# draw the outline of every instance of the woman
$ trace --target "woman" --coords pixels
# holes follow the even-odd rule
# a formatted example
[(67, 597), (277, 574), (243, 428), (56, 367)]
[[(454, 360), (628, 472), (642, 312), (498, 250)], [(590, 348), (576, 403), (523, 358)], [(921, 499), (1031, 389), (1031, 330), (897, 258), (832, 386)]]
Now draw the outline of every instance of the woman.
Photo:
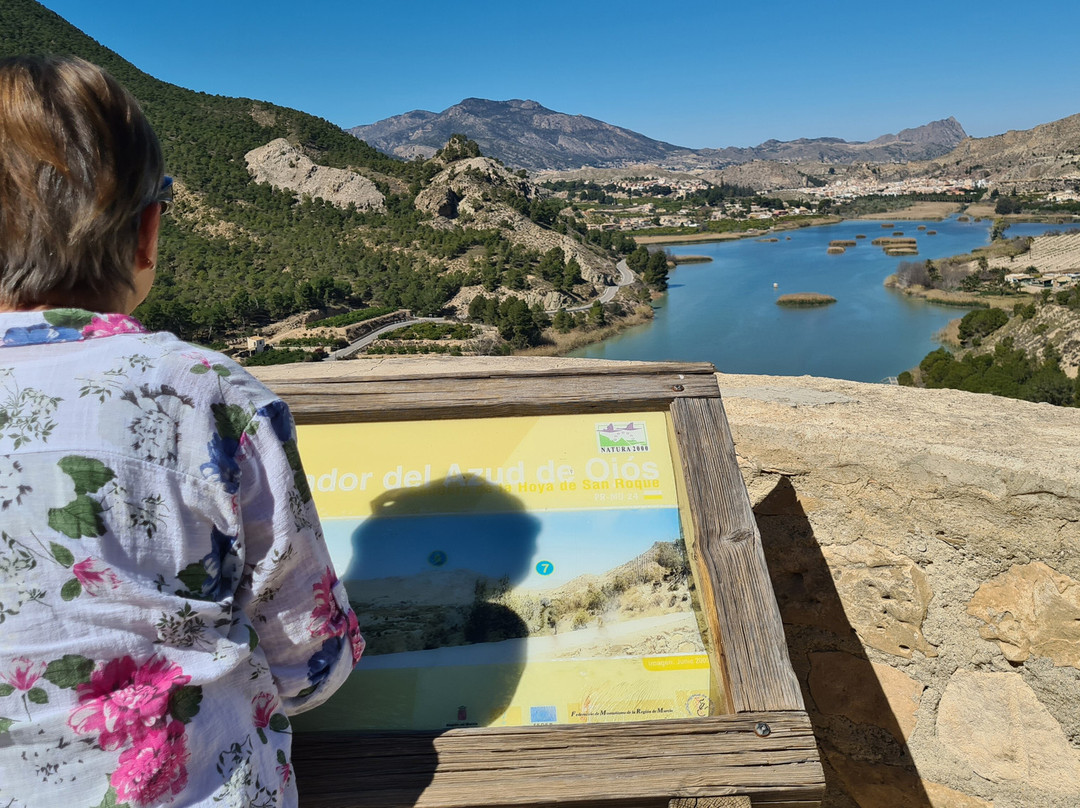
[(133, 98), (112, 78), (86, 61), (19, 57), (0, 63), (0, 806), (293, 806), (298, 798), (290, 763), (290, 715), (320, 704), (344, 681), (364, 646), (329, 560), (296, 448), (293, 424), (285, 404), (230, 360), (162, 333), (150, 335), (130, 315), (153, 283), (159, 223), (170, 189), (157, 140)]

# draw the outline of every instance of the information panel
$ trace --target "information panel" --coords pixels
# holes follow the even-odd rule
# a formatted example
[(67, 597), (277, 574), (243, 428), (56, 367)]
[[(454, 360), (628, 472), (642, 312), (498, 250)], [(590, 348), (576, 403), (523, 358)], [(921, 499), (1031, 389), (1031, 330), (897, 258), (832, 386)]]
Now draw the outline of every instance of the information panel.
[(359, 667), (326, 706), (295, 718), (297, 730), (416, 729), (631, 721), (713, 716), (724, 702), (710, 668), (696, 614), (693, 578), (685, 549), (666, 412), (620, 413), (616, 416), (566, 415), (300, 426), (299, 443), (336, 570), (345, 584), (369, 646)]

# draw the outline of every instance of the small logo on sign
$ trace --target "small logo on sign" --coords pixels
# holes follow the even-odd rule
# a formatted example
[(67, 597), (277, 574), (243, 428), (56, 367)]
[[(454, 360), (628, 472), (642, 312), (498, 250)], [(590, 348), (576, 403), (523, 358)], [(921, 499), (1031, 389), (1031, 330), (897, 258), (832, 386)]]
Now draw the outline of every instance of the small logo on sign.
[(644, 452), (649, 451), (649, 446), (646, 428), (644, 423), (639, 421), (629, 422), (609, 422), (596, 425), (596, 431), (598, 450), (602, 453), (621, 453)]
[(555, 706), (532, 706), (530, 709), (530, 723), (536, 724), (541, 723), (554, 723), (557, 719), (557, 711)]

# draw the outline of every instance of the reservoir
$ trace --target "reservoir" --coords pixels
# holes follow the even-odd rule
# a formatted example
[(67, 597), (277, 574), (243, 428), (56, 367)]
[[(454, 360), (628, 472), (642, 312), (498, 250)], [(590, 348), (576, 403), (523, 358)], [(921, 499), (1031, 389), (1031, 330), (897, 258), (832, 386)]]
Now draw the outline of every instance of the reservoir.
[[(881, 228), (881, 221), (857, 220), (768, 234), (776, 243), (749, 238), (736, 241), (674, 245), (668, 248), (672, 254), (711, 256), (711, 263), (683, 264), (670, 272), (669, 291), (655, 303), (655, 320), (602, 342), (574, 351), (571, 356), (627, 360), (711, 361), (720, 372), (777, 375), (813, 375), (876, 383), (914, 366), (938, 345), (934, 335), (969, 309), (929, 304), (883, 287), (884, 281), (902, 261), (923, 261), (961, 254), (990, 243), (991, 220), (960, 222), (955, 217), (942, 221), (895, 221), (895, 228)], [(896, 231), (917, 239), (919, 254), (914, 257), (890, 257), (869, 242)], [(815, 292), (837, 298), (833, 305), (809, 308), (787, 308), (775, 304), (781, 294)], [(825, 253), (831, 240), (855, 240), (858, 234), (867, 236), (840, 256)], [(1034, 235), (1061, 225), (1013, 225), (1005, 235)], [(1018, 256), (1018, 270), (1026, 265)]]

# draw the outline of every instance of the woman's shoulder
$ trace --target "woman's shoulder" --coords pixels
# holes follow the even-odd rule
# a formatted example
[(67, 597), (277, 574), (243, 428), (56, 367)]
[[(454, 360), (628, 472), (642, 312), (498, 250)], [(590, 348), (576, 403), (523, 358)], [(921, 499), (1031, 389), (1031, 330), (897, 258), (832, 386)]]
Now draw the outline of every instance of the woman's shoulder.
[(172, 379), (179, 389), (204, 392), (212, 398), (225, 403), (261, 408), (278, 400), (278, 396), (233, 359), (219, 352), (183, 340), (168, 332), (153, 332), (141, 336), (140, 341), (157, 355), (156, 368), (164, 376)]

